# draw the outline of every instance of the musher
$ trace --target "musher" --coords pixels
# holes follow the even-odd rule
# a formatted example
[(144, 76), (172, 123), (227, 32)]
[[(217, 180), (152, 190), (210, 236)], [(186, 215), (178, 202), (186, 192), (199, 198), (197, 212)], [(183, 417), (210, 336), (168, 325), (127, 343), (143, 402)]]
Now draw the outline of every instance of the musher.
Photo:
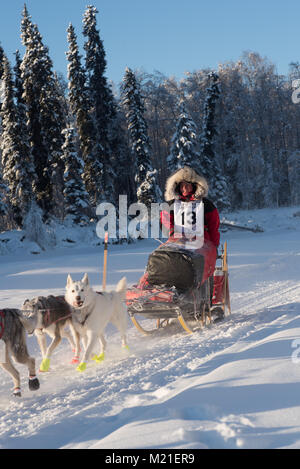
[[(178, 170), (169, 177), (166, 182), (165, 199), (169, 205), (175, 204), (175, 211), (176, 209), (176, 205), (180, 206), (180, 202), (203, 202), (204, 210), (204, 241), (210, 241), (218, 248), (220, 240), (220, 235), (219, 230), (220, 222), (218, 210), (212, 202), (207, 198), (208, 190), (208, 184), (205, 178), (199, 175), (191, 167), (185, 166)], [(170, 211), (161, 211), (161, 222), (169, 231), (169, 235), (173, 236), (175, 227), (178, 223), (175, 219), (174, 209)]]
[[(218, 210), (212, 202), (207, 198), (208, 190), (208, 184), (205, 178), (199, 175), (195, 170), (188, 166), (184, 166), (176, 171), (168, 178), (166, 183), (165, 198), (166, 202), (172, 207), (171, 210), (163, 210), (161, 213), (161, 223), (169, 232), (169, 239), (174, 238), (175, 242), (185, 241), (185, 227), (190, 234), (193, 233), (197, 219), (202, 219), (202, 223), (198, 223), (201, 231), (201, 224), (203, 229), (201, 244), (212, 243), (215, 247), (217, 252), (220, 240), (220, 235), (219, 230), (220, 222)], [(139, 282), (138, 288), (142, 289), (149, 287), (147, 271), (142, 277)], [(214, 283), (212, 277), (210, 282)], [(179, 234), (182, 229), (182, 235)]]

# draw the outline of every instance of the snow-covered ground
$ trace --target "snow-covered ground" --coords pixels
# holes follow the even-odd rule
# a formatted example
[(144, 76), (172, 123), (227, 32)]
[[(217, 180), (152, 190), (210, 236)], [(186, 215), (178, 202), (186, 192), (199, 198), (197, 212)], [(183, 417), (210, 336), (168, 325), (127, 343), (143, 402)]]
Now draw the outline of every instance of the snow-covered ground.
[[(51, 372), (39, 374), (41, 385), (39, 392), (30, 392), (27, 387), (27, 369), (17, 364), (22, 376), (23, 395), (20, 399), (11, 397), (11, 378), (0, 369), (0, 448), (157, 448), (300, 448), (300, 206), (277, 210), (261, 210), (231, 214), (226, 217), (249, 226), (260, 225), (265, 230), (262, 234), (235, 230), (222, 233), (222, 242), (228, 241), (232, 314), (221, 323), (188, 335), (175, 324), (153, 336), (142, 336), (129, 321), (129, 352), (121, 350), (118, 334), (112, 326), (107, 329), (108, 347), (105, 361), (100, 364), (89, 364), (85, 373), (78, 373), (70, 363), (71, 351), (65, 340), (56, 350), (51, 361)], [(100, 289), (102, 280), (103, 247), (95, 242), (91, 245), (83, 237), (80, 243), (65, 242), (61, 247), (35, 254), (31, 245), (21, 249), (15, 232), (16, 253), (7, 250), (0, 257), (0, 307), (19, 307), (25, 299), (38, 295), (63, 294), (68, 272), (77, 280), (87, 271), (96, 289)], [(149, 254), (158, 244), (153, 240), (145, 240), (134, 244), (109, 246), (108, 269), (108, 289), (112, 289), (124, 274), (130, 285), (135, 283), (143, 272)], [(39, 365), (41, 357), (35, 338), (29, 337), (27, 342)], [(5, 241), (6, 246), (13, 241)]]

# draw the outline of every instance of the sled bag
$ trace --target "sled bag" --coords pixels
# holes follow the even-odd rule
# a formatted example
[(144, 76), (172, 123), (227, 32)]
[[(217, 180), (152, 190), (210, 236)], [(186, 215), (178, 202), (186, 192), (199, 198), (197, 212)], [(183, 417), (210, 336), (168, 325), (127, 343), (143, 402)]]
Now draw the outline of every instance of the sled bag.
[(204, 268), (204, 259), (203, 255), (196, 251), (188, 250), (175, 244), (169, 243), (160, 246), (149, 255), (147, 267), (148, 279), (150, 284), (158, 286), (175, 287), (179, 290), (186, 290), (199, 284), (202, 280)]

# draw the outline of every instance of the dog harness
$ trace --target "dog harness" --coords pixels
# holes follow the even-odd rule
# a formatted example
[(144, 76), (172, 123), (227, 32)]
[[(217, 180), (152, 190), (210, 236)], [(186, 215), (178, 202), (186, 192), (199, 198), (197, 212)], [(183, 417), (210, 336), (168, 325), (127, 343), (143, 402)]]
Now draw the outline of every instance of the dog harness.
[(40, 312), (46, 313), (43, 316), (43, 324), (44, 328), (46, 328), (53, 324), (55, 324), (63, 320), (67, 319), (71, 317), (71, 313), (69, 313), (69, 314), (59, 318), (57, 320), (53, 320), (52, 316), (51, 318), (52, 311), (60, 311), (57, 309), (47, 309), (43, 310), (39, 309), (39, 313)]
[(76, 316), (76, 321), (82, 326), (84, 326), (88, 318), (91, 314), (92, 313), (88, 313), (81, 322), (81, 320), (79, 320)]
[[(52, 316), (53, 315), (53, 311), (58, 312), (63, 311), (62, 309), (58, 308), (51, 308), (47, 307), (49, 308), (38, 308), (38, 312), (43, 314), (43, 327), (40, 329), (46, 328), (53, 324), (55, 324), (61, 321), (66, 319), (71, 318), (72, 315), (71, 312), (64, 316), (58, 318), (58, 319), (54, 320)], [(36, 313), (35, 309), (29, 309), (27, 310), (22, 310), (23, 313)], [(57, 299), (63, 299), (64, 297), (60, 295), (55, 297)], [(33, 329), (32, 334), (34, 331)]]
[[(95, 301), (91, 306), (90, 304), (89, 308), (91, 311), (86, 314), (83, 318), (81, 317), (82, 315), (83, 310), (78, 308), (73, 307), (73, 318), (82, 326), (84, 326), (86, 322), (90, 315), (91, 315), (96, 303), (96, 299)], [(96, 292), (97, 294), (101, 294), (102, 296), (102, 292)]]

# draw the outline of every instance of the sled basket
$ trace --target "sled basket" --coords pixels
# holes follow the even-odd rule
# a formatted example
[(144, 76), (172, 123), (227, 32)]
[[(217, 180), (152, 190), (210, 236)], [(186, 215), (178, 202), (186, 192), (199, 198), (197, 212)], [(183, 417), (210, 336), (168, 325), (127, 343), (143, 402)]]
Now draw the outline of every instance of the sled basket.
[[(217, 308), (221, 308), (225, 315), (225, 307), (230, 313), (229, 289), (228, 282), (227, 243), (219, 257), (221, 261), (221, 266), (212, 271), (214, 282), (212, 296), (209, 276), (201, 284), (200, 281), (196, 287), (194, 281), (189, 289), (178, 288), (178, 286), (169, 287), (166, 283), (162, 286), (152, 285), (150, 281), (147, 287), (138, 288), (134, 287), (127, 290), (126, 301), (129, 315), (133, 323), (139, 331), (145, 334), (151, 333), (168, 323), (170, 319), (177, 319), (185, 331), (189, 333), (193, 332), (192, 328), (186, 322), (190, 320), (200, 322), (202, 326), (212, 321), (211, 314)], [(149, 330), (142, 326), (136, 316), (140, 316), (144, 319), (151, 319), (156, 321), (156, 327)], [(148, 266), (153, 264), (156, 269), (160, 265), (164, 257), (166, 251), (159, 251), (159, 256), (155, 256), (155, 261), (149, 257)], [(165, 259), (173, 261), (168, 253)], [(164, 273), (162, 273), (162, 277), (165, 281)]]

